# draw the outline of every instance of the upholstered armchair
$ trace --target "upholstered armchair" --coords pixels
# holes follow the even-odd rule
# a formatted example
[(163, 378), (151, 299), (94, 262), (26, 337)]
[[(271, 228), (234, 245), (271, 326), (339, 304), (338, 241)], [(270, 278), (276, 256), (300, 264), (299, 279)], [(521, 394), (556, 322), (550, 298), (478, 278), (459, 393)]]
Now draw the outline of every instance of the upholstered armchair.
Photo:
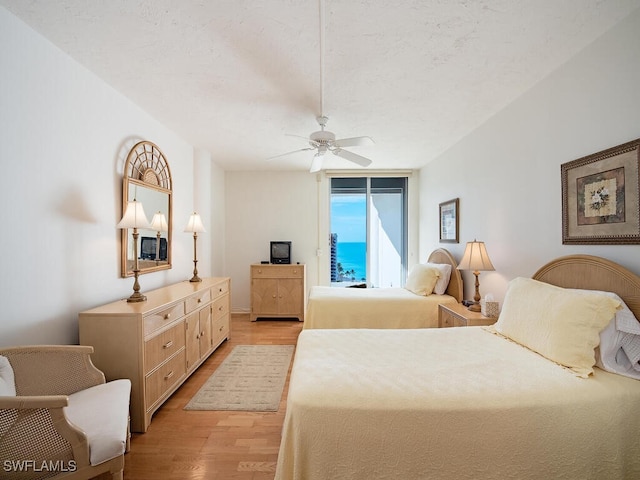
[(0, 348), (0, 462), (0, 479), (88, 479), (108, 472), (114, 480), (123, 479), (124, 455), (129, 445), (129, 405), (131, 385), (128, 379), (105, 382), (104, 374), (93, 365), (90, 358), (93, 348), (88, 346), (25, 346), (19, 347)]

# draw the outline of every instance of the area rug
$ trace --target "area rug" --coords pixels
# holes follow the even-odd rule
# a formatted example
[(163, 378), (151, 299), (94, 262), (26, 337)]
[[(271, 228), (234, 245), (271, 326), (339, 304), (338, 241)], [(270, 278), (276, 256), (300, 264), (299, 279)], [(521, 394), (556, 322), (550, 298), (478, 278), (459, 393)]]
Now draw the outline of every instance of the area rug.
[(245, 411), (277, 411), (279, 406), (294, 348), (294, 345), (238, 345), (231, 352), (184, 408), (186, 410), (222, 410)]

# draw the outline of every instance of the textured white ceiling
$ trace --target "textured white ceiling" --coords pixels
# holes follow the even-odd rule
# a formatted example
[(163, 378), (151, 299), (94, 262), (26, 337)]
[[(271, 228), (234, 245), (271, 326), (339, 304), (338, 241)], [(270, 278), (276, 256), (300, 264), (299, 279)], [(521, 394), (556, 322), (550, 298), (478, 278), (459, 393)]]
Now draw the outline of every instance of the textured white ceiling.
[[(267, 162), (265, 158), (308, 146), (304, 139), (285, 134), (305, 136), (318, 129), (315, 118), (320, 112), (320, 0), (0, 0), (2, 5), (196, 147), (209, 150), (215, 162), (227, 170), (264, 169), (309, 169), (312, 152), (304, 152)], [(637, 8), (640, 0), (325, 0), (324, 112), (329, 118), (328, 128), (339, 138), (368, 135), (377, 143), (372, 147), (355, 147), (351, 150), (374, 160), (371, 168), (416, 168), (424, 165), (487, 120)], [(348, 161), (333, 156), (324, 165), (329, 168), (352, 168)]]

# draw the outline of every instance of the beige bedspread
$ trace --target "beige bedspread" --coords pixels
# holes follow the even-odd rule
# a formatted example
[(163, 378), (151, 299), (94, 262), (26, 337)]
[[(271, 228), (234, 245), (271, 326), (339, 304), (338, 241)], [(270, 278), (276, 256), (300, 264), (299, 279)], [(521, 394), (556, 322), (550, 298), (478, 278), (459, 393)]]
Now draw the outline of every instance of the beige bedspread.
[(454, 297), (447, 295), (435, 295), (423, 296), (417, 295), (403, 288), (342, 288), (319, 286), (314, 286), (310, 290), (303, 329), (334, 328), (426, 328), (438, 326), (438, 304), (457, 304)]
[(533, 352), (478, 327), (440, 329), (392, 330), (309, 330), (301, 332), (294, 360), (276, 475), (276, 480), (439, 479), (607, 479), (640, 478), (640, 381), (597, 370), (594, 376), (584, 380)]

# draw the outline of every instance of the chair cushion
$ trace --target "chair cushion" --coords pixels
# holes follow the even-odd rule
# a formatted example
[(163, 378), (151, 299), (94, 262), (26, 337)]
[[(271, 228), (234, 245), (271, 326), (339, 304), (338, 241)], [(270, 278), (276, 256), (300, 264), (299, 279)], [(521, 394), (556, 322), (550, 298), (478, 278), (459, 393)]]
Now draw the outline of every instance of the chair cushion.
[(125, 450), (128, 433), (128, 423), (131, 383), (129, 379), (121, 379), (98, 385), (69, 395), (69, 405), (63, 409), (67, 419), (84, 431), (88, 439), (90, 450), (90, 465), (97, 465), (123, 454)]
[(0, 396), (16, 396), (15, 379), (13, 369), (7, 357), (3, 356), (0, 356)]

